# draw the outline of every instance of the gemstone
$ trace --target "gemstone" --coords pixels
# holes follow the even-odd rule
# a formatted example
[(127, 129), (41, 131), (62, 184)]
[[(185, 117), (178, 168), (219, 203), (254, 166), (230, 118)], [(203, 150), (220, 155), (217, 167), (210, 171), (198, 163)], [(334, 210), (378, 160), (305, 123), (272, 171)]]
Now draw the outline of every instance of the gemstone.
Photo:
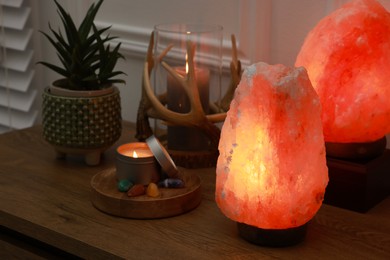
[(134, 185), (128, 190), (127, 195), (130, 197), (134, 197), (139, 196), (145, 194), (145, 190), (146, 190), (144, 186), (145, 185), (140, 184), (136, 184)]
[(133, 183), (126, 179), (123, 179), (118, 181), (118, 185), (117, 186), (119, 191), (122, 192), (127, 192), (133, 185)]
[(147, 196), (155, 198), (160, 196), (160, 192), (157, 185), (154, 183), (150, 183), (147, 188), (146, 192)]
[(184, 181), (180, 179), (172, 178), (168, 178), (158, 183), (159, 188), (160, 187), (171, 188), (181, 188), (185, 186)]

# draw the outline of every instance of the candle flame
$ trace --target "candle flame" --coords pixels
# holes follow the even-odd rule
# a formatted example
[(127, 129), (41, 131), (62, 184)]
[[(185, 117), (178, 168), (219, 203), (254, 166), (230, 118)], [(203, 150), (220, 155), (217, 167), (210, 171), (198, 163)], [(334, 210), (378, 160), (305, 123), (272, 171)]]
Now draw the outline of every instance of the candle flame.
[[(186, 75), (188, 75), (189, 68), (188, 67), (188, 54), (187, 52), (185, 57), (186, 61)], [(189, 38), (189, 35), (192, 33), (189, 31), (186, 32)]]
[(134, 158), (138, 158), (138, 155), (136, 151), (133, 151), (133, 156)]
[(187, 52), (185, 57), (186, 61), (186, 67), (185, 65), (186, 69), (186, 74), (188, 75), (189, 68), (188, 65), (188, 55)]

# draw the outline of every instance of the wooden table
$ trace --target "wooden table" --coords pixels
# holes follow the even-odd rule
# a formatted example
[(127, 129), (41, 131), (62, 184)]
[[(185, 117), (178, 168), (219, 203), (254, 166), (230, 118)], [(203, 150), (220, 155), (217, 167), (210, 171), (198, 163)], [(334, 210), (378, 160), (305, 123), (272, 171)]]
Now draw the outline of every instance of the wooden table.
[[(114, 158), (114, 147), (106, 152), (101, 165), (94, 167), (85, 166), (81, 158), (73, 157), (63, 160), (56, 160), (52, 148), (42, 140), (40, 125), (31, 128), (0, 135), (0, 224), (1, 228), (0, 259), (18, 256), (32, 259), (41, 257), (74, 256), (89, 258), (180, 259), (223, 259), (227, 258), (250, 259), (270, 258), (297, 259), (390, 259), (390, 198), (388, 198), (367, 213), (363, 214), (324, 205), (309, 225), (308, 233), (304, 242), (295, 246), (283, 248), (265, 248), (248, 243), (238, 236), (236, 224), (224, 216), (219, 210), (214, 200), (215, 169), (193, 170), (201, 177), (203, 198), (199, 207), (186, 214), (170, 218), (151, 220), (137, 220), (114, 217), (99, 211), (90, 203), (90, 179), (99, 172), (113, 166)], [(134, 126), (126, 123), (121, 140), (114, 146), (131, 140), (134, 135)]]

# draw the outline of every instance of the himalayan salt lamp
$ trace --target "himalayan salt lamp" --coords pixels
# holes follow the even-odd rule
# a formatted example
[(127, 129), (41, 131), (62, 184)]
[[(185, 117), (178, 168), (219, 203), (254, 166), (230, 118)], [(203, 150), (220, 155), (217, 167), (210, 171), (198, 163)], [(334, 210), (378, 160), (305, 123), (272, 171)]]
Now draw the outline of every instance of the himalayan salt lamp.
[(263, 63), (256, 63), (245, 70), (236, 91), (221, 132), (219, 147), (220, 154), (217, 162), (216, 195), (216, 202), (223, 213), (232, 220), (237, 221), (240, 235), (251, 242), (269, 246), (283, 246), (296, 243), (304, 239), (306, 223), (313, 217), (321, 206), (328, 179), (323, 134), (320, 113), (321, 107), (319, 99), (310, 82), (304, 67), (293, 69), (280, 65), (270, 65)]
[[(390, 95), (390, 14), (376, 0), (357, 0), (346, 4), (321, 20), (307, 36), (296, 60), (295, 66), (303, 66), (307, 69), (309, 77), (322, 102), (322, 116), (324, 137), (327, 144), (342, 143), (356, 143), (354, 150), (362, 152), (366, 149), (385, 149), (386, 143), (384, 136), (390, 132), (390, 103), (388, 99)], [(365, 144), (373, 142), (373, 147), (360, 147), (360, 144)]]

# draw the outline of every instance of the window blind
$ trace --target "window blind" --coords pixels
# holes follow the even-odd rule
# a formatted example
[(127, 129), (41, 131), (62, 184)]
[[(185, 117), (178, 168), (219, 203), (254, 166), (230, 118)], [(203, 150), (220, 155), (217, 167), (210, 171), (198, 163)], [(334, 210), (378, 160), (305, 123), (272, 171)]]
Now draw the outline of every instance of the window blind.
[(30, 25), (29, 21), (31, 13), (31, 8), (28, 0), (0, 0), (0, 133), (16, 129), (26, 128), (33, 125), (38, 115), (38, 111), (33, 105), (38, 91), (31, 86), (35, 73), (32, 62), (34, 53), (31, 42), (33, 31)]

